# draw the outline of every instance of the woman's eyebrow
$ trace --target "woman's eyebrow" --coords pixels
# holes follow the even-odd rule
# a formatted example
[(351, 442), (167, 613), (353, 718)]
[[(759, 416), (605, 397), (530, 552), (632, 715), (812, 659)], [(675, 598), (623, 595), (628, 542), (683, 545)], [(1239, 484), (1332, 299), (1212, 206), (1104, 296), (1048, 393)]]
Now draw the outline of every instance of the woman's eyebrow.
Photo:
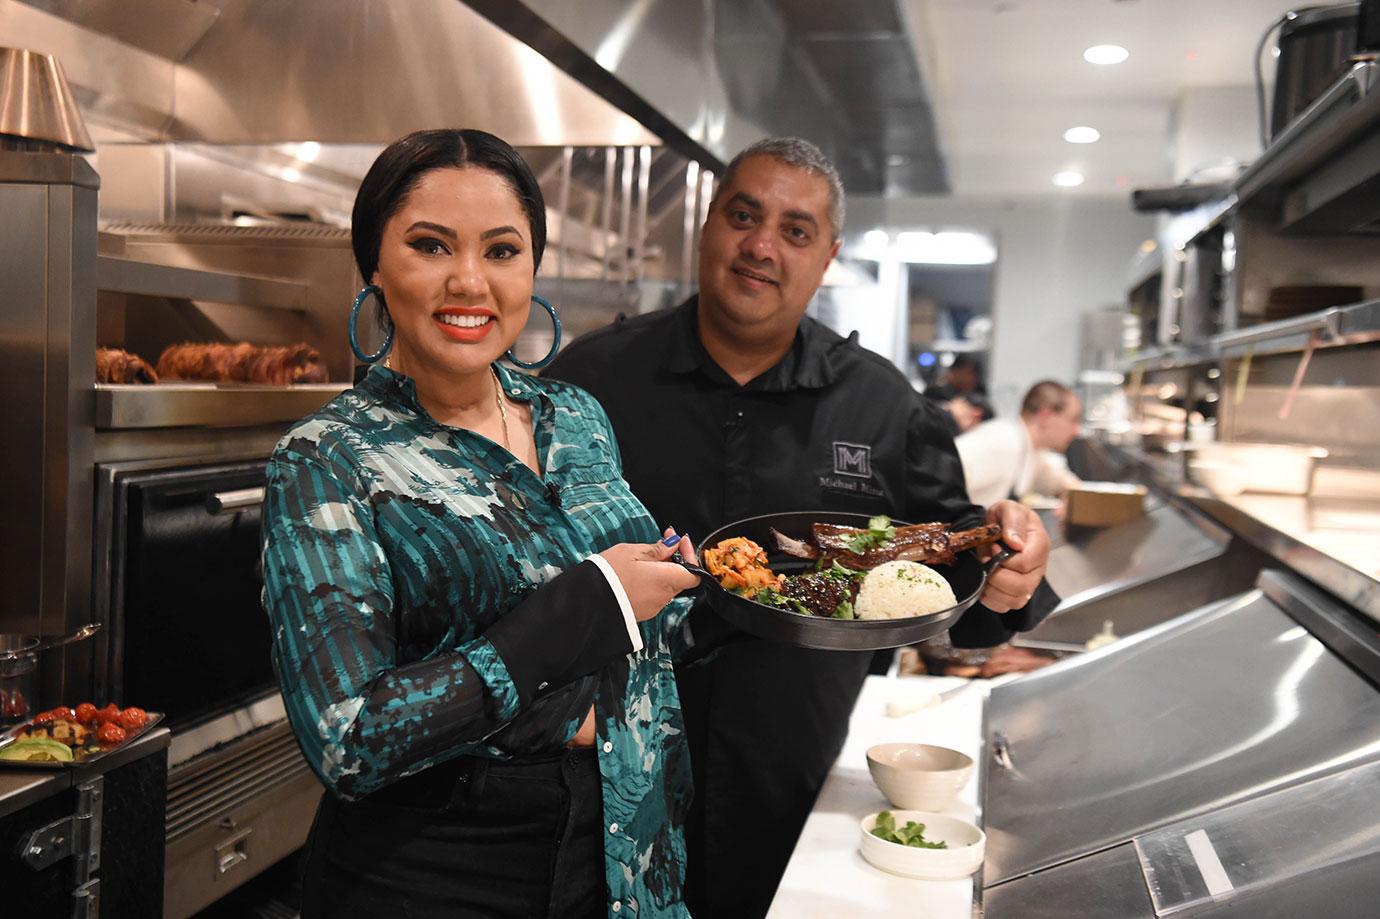
[(510, 224), (490, 229), (481, 234), (480, 240), (486, 240), (509, 233), (519, 236), (521, 239), (521, 232)]
[(407, 233), (417, 229), (426, 229), (437, 233), (453, 240), (457, 238), (456, 232), (452, 229), (446, 226), (427, 221), (416, 221), (408, 228)]

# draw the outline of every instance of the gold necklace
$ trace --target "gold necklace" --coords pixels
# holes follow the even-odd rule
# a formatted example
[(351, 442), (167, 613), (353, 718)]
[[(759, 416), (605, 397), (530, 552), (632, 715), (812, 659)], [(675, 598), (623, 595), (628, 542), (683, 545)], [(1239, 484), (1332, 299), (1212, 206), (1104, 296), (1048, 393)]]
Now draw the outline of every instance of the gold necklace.
[(503, 446), (511, 453), (512, 451), (509, 439), (508, 419), (505, 402), (502, 397), (502, 390), (501, 383), (495, 369), (491, 365), (491, 372), (493, 377), (495, 388), (495, 400), (499, 409), (503, 433)]

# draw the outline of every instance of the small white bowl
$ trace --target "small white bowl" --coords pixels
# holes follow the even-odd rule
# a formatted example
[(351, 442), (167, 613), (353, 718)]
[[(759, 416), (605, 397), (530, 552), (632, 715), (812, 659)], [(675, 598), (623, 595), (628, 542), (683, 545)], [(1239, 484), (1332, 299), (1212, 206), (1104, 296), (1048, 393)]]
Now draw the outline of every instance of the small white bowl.
[(941, 746), (913, 743), (883, 743), (867, 749), (868, 766), (874, 782), (894, 807), (927, 811), (944, 811), (953, 801), (972, 775), (974, 760), (964, 753)]
[(862, 856), (874, 866), (889, 873), (927, 880), (948, 880), (968, 877), (982, 865), (985, 852), (985, 834), (976, 826), (960, 819), (922, 811), (894, 810), (892, 814), (899, 828), (912, 820), (925, 825), (924, 835), (927, 840), (947, 842), (949, 848), (935, 849), (911, 847), (884, 840), (872, 834), (878, 814), (870, 814), (860, 822), (862, 838), (860, 849)]

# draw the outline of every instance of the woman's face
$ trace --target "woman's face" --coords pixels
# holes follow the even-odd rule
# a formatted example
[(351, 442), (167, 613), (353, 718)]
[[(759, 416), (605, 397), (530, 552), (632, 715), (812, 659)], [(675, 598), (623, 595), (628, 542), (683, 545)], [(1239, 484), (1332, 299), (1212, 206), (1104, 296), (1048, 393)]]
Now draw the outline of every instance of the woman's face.
[(396, 330), (396, 363), (410, 375), (462, 376), (484, 370), (513, 344), (528, 320), (534, 273), (530, 223), (512, 187), (496, 173), (479, 167), (452, 167), (425, 172), (384, 227), (374, 283), (381, 287)]

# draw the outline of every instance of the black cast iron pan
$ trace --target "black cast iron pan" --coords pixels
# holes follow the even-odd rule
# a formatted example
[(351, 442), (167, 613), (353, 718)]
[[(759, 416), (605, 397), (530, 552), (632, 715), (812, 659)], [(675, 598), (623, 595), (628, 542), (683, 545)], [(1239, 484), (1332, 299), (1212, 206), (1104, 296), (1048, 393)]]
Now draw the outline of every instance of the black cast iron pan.
[[(960, 553), (954, 565), (931, 566), (948, 580), (959, 602), (953, 607), (918, 617), (882, 620), (842, 620), (801, 615), (761, 604), (725, 590), (709, 572), (689, 564), (684, 566), (701, 577), (707, 600), (715, 611), (737, 628), (761, 638), (810, 649), (861, 651), (888, 649), (915, 644), (947, 630), (964, 612), (977, 603), (991, 573), (1012, 553), (1005, 549), (984, 565), (972, 550)], [(863, 514), (819, 511), (770, 514), (745, 519), (720, 527), (696, 546), (702, 551), (732, 537), (746, 537), (767, 550), (771, 569), (778, 574), (798, 574), (812, 570), (814, 563), (779, 552), (769, 531), (773, 529), (797, 539), (808, 537), (814, 522), (866, 528), (870, 517)], [(895, 526), (907, 525), (893, 520)]]

